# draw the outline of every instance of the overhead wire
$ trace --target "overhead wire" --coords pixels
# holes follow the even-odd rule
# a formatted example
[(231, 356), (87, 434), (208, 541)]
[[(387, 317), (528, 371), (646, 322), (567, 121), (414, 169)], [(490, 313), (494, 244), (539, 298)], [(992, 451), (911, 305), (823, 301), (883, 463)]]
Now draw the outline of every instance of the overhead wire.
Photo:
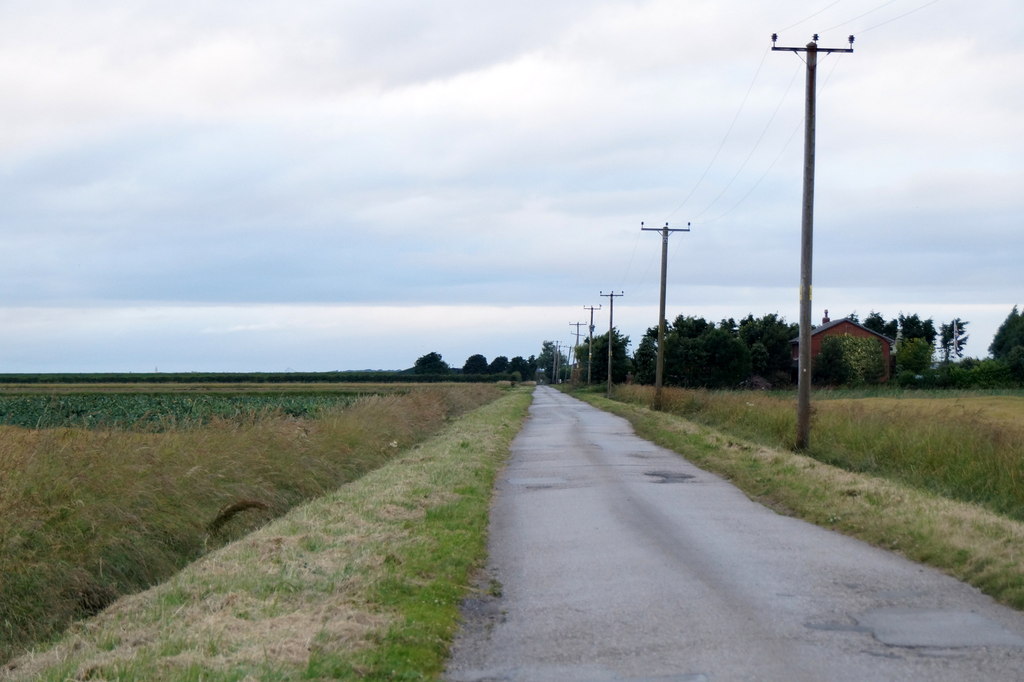
[[(666, 219), (670, 218), (686, 206), (703, 183), (719, 158), (749, 100), (750, 95), (760, 75), (770, 49), (764, 52), (741, 102), (718, 146), (700, 176), (681, 202), (667, 214)], [(750, 197), (767, 177), (791, 145), (802, 125), (802, 120), (796, 124), (778, 153), (745, 193), (725, 211), (701, 224), (712, 224), (730, 215)], [(738, 169), (718, 194), (696, 217), (701, 217), (717, 204), (747, 166), (774, 122), (781, 107), (796, 78), (795, 73), (786, 90), (754, 145)], [(915, 8), (857, 31), (862, 34), (902, 19), (939, 2), (939, 0), (929, 0)], [(891, 5), (898, 0), (887, 0), (875, 7), (847, 20), (824, 29), (822, 33), (844, 27)], [(843, 0), (835, 0), (806, 17), (781, 29), (786, 31), (801, 25), (841, 3)], [(627, 266), (624, 279), (631, 273), (640, 239), (639, 231)], [(837, 59), (822, 84), (823, 89), (827, 85), (838, 65)], [(639, 281), (645, 280), (655, 259), (653, 255)]]
[(857, 16), (831, 27), (824, 29), (822, 33), (830, 31), (847, 25), (855, 21), (871, 14), (897, 1), (898, 0), (887, 0), (887, 1)]
[[(681, 202), (666, 215), (666, 221), (680, 211), (690, 200), (703, 183), (711, 169), (714, 165), (730, 137), (738, 119), (744, 110), (750, 95), (759, 77), (764, 64), (771, 49), (767, 47), (764, 52), (741, 102), (714, 154), (696, 182)], [(781, 30), (788, 30), (800, 25), (819, 15), (843, 1), (844, 0), (835, 0), (824, 7)], [(733, 177), (729, 184), (742, 172), (742, 167)], [(702, 211), (701, 215), (709, 209), (711, 204)], [(723, 194), (728, 189), (728, 185), (719, 195)], [(762, 138), (767, 130), (767, 126), (762, 133)], [(777, 106), (773, 119), (778, 110)]]
[[(766, 48), (737, 110), (711, 159), (696, 182), (681, 202), (665, 216), (666, 223), (675, 214), (686, 205), (701, 185), (713, 166), (732, 133), (737, 121), (744, 110), (750, 95), (760, 75), (762, 69), (771, 50)], [(638, 229), (636, 242), (623, 279), (628, 281), (629, 276), (632, 271), (632, 266), (641, 233)], [(647, 279), (656, 258), (652, 255), (642, 273), (635, 282), (639, 283)]]
[[(929, 0), (929, 1), (901, 14), (895, 16), (873, 25), (859, 30), (857, 34), (862, 34), (906, 17), (939, 2), (939, 0)], [(857, 16), (831, 27), (827, 28), (823, 32), (834, 30), (843, 27), (875, 12), (897, 1), (898, 0), (889, 0), (882, 4)]]
[(744, 109), (750, 94), (756, 82), (767, 57), (770, 52), (770, 48), (766, 48), (760, 62), (741, 102), (726, 132), (709, 162), (693, 187), (683, 200), (666, 217), (666, 221), (670, 218), (689, 202), (689, 200), (701, 185), (727, 142), (740, 115)]
[[(748, 191), (727, 210), (713, 218), (706, 221), (702, 224), (712, 224), (726, 217), (739, 207), (757, 188), (763, 181), (786, 152), (799, 131), (803, 122), (800, 119), (795, 126), (782, 147), (779, 152), (761, 175), (753, 184)], [(836, 69), (840, 60), (834, 60), (832, 68), (826, 76), (820, 89), (825, 90), (829, 81)]]
[(780, 29), (780, 33), (786, 31), (800, 25), (821, 14), (827, 10), (843, 1), (841, 0), (835, 0), (835, 1), (826, 6), (803, 19), (795, 23)]
[[(695, 184), (679, 204), (666, 217), (671, 217), (685, 206), (703, 183), (728, 141), (758, 79), (770, 49), (766, 49), (760, 61), (742, 100), (714, 154)], [(703, 223), (712, 224), (725, 218), (738, 208), (752, 195), (778, 163), (791, 145), (803, 123), (802, 118), (795, 126), (778, 153), (748, 190), (728, 209)], [(777, 115), (785, 96), (783, 96), (751, 151), (726, 186), (698, 216), (702, 215), (715, 205), (734, 182), (749, 162)], [(939, 2), (939, 0), (929, 0), (915, 8), (857, 31), (858, 35), (863, 34), (909, 16)], [(843, 22), (827, 28), (823, 32), (835, 30), (872, 14), (894, 3), (897, 0), (888, 0), (874, 8)], [(781, 31), (786, 31), (805, 23), (839, 4), (843, 0), (835, 0), (823, 8), (794, 23), (782, 28)], [(632, 271), (642, 233), (638, 228), (634, 245), (622, 279), (627, 280)], [(636, 280), (637, 286), (647, 279), (656, 259), (656, 253), (653, 249), (642, 275)], [(825, 88), (839, 65), (837, 59), (820, 87)], [(792, 78), (786, 92), (792, 87)]]
[(702, 216), (716, 204), (732, 185), (742, 172), (759, 147), (765, 136), (772, 125), (779, 111), (786, 100), (799, 72), (799, 68), (794, 72), (785, 90), (779, 100), (772, 114), (762, 130), (757, 140), (740, 166), (716, 197), (702, 210), (698, 214), (694, 216), (694, 220), (698, 220)]
[[(636, 237), (630, 258), (627, 264), (625, 272), (622, 278), (623, 281), (630, 282), (629, 277), (632, 272), (632, 268), (642, 234), (638, 228)], [(624, 289), (626, 288), (623, 284), (619, 289)]]
[[(804, 123), (801, 116), (796, 122), (779, 151), (757, 179), (743, 195), (726, 210), (712, 218), (702, 221), (701, 225), (711, 225), (723, 219), (732, 213), (744, 203), (756, 190), (767, 177), (788, 150)], [(840, 60), (834, 60), (831, 68), (823, 80), (819, 90), (825, 91), (838, 66)], [(752, 154), (744, 161), (744, 167)], [(773, 117), (779, 111), (777, 107)], [(796, 74), (800, 71), (799, 65)], [(715, 202), (708, 206), (709, 209)], [(783, 101), (787, 98), (783, 96)], [(731, 179), (729, 184), (733, 184)], [(793, 85), (791, 80), (790, 87)]]
[(704, 225), (713, 224), (726, 217), (739, 207), (758, 187), (786, 152), (801, 127), (802, 121), (798, 121), (778, 153), (762, 174), (753, 184), (743, 196), (738, 200), (728, 209), (722, 213), (714, 217), (703, 222)]
[[(777, 106), (765, 128), (740, 166), (719, 193), (694, 219), (701, 217), (716, 204), (734, 183), (747, 165), (766, 134), (779, 109)], [(709, 220), (704, 220), (703, 224), (713, 223), (727, 216), (746, 200), (760, 184), (785, 152), (795, 136), (795, 132), (790, 134), (781, 150), (765, 171), (739, 200), (724, 212)], [(858, 31), (862, 34), (906, 17), (939, 2), (939, 0), (930, 0), (912, 9)], [(737, 111), (726, 137), (713, 156), (712, 162), (705, 170), (698, 183), (683, 202), (670, 215), (675, 213), (686, 204), (696, 189), (703, 181), (714, 162), (718, 159), (729, 133), (731, 133), (739, 114)], [(826, 29), (828, 31), (843, 27), (872, 14), (898, 1), (888, 0), (865, 12)], [(843, 0), (835, 0), (804, 18), (781, 29), (785, 31), (805, 23), (839, 4)], [(751, 83), (743, 100), (744, 105), (754, 84)], [(836, 61), (826, 80), (831, 77), (838, 63)], [(758, 67), (759, 74), (764, 61), (764, 56)], [(792, 79), (786, 91), (792, 86)], [(798, 124), (793, 130), (800, 129)]]
[(860, 34), (865, 33), (908, 16), (939, 2), (939, 0), (931, 0), (913, 9), (884, 21), (859, 31)]

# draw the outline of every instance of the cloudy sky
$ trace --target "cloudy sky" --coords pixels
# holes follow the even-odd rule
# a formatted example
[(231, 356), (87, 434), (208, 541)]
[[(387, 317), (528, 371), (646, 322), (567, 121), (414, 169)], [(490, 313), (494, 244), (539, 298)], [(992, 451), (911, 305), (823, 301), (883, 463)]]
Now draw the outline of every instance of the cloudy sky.
[(2, 0), (0, 21), (0, 372), (83, 371), (256, 371), (404, 368), (432, 350), (459, 367), (470, 354), (525, 356), (538, 353), (543, 339), (568, 343), (593, 304), (598, 332), (608, 329), (608, 291), (626, 293), (615, 301), (615, 324), (636, 342), (657, 320), (660, 237), (639, 227), (692, 227), (670, 239), (668, 318), (687, 313), (714, 319), (778, 313), (795, 322), (798, 316), (804, 62), (795, 53), (770, 51), (773, 31), (782, 46), (804, 46), (818, 32), (820, 47), (843, 47), (854, 33), (855, 54), (823, 56), (819, 65), (814, 316), (916, 313), (942, 324), (957, 316), (970, 322), (967, 354), (984, 358), (998, 324), (1024, 299), (1024, 11), (1019, 0), (774, 0), (521, 0), (517, 2), (377, 0), (176, 0)]

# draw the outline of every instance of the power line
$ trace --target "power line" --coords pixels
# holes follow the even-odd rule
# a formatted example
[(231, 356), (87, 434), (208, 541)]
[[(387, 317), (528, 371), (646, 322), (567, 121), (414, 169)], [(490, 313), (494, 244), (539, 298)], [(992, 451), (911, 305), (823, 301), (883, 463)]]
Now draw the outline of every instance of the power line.
[(887, 1), (876, 7), (848, 20), (834, 26), (824, 29), (824, 33), (844, 26), (873, 13), (897, 1), (898, 0), (887, 0)]
[[(766, 50), (747, 89), (739, 107), (726, 132), (707, 165), (696, 182), (681, 202), (667, 214), (666, 218), (670, 218), (687, 205), (697, 191), (703, 184), (711, 169), (715, 165), (732, 133), (740, 115), (744, 111), (751, 92), (758, 79), (767, 55)], [(734, 183), (750, 161), (771, 126), (785, 98), (785, 93), (758, 139), (738, 169), (724, 187), (706, 207), (694, 215), (694, 220), (699, 219), (718, 203)], [(782, 149), (765, 171), (744, 195), (731, 207), (714, 218), (703, 221), (704, 225), (720, 220), (731, 213), (750, 196), (776, 164), (790, 144), (795, 135), (795, 131), (788, 138)], [(888, 24), (908, 16), (939, 2), (939, 0), (931, 0), (901, 14), (858, 31), (861, 34)], [(825, 31), (830, 31), (845, 26), (885, 8), (898, 0), (888, 0), (852, 18), (830, 27)], [(787, 30), (805, 23), (839, 4), (843, 0), (835, 0), (804, 18), (782, 29)], [(825, 83), (832, 77), (830, 73)]]
[[(905, 12), (863, 29), (856, 31), (859, 35), (904, 18), (919, 11), (939, 2), (939, 0), (929, 0), (929, 1)], [(897, 0), (889, 0), (872, 9), (836, 25), (825, 29), (825, 32), (841, 28), (869, 15), (894, 3)]]
[(760, 145), (775, 119), (779, 111), (786, 100), (791, 89), (796, 79), (796, 76), (799, 70), (795, 70), (793, 75), (771, 116), (765, 125), (755, 143), (738, 169), (726, 185), (712, 201), (702, 210), (694, 216), (694, 220), (698, 219), (714, 206), (728, 190), (736, 179), (742, 172)]
[(832, 7), (843, 1), (841, 0), (836, 0), (818, 11), (795, 23), (780, 29), (780, 33), (786, 31), (800, 25), (821, 14)]
[(637, 235), (628, 263), (623, 276), (623, 280), (627, 280), (631, 272), (636, 253), (640, 238), (640, 235)]
[[(762, 130), (757, 140), (740, 166), (726, 184), (709, 204), (694, 216), (695, 220), (707, 213), (726, 193), (740, 175), (759, 147), (770, 129), (796, 79), (799, 69), (795, 69), (792, 78), (767, 123)], [(711, 160), (704, 170), (697, 182), (683, 201), (666, 216), (671, 217), (687, 204), (713, 167), (731, 134), (738, 119), (743, 110), (760, 73), (766, 57), (771, 50), (765, 51), (738, 110), (734, 116), (726, 133), (715, 152)], [(744, 197), (749, 196), (753, 188)]]
[[(676, 214), (682, 207), (686, 205), (703, 182), (716, 161), (729, 138), (738, 119), (745, 107), (753, 88), (757, 81), (768, 54), (771, 50), (767, 49), (763, 54), (742, 100), (714, 154), (695, 184), (680, 203), (666, 215), (666, 221)], [(783, 28), (783, 32), (806, 22), (843, 1), (836, 0), (830, 4), (795, 23)], [(707, 211), (708, 206), (701, 214)], [(777, 106), (775, 114), (779, 110)]]
[[(761, 175), (744, 195), (732, 205), (729, 209), (713, 218), (703, 221), (705, 225), (712, 224), (724, 218), (730, 214), (746, 201), (746, 200), (759, 186), (786, 152), (795, 137), (801, 126), (801, 121), (798, 121), (784, 144), (776, 156)], [(835, 59), (832, 67), (818, 91), (825, 90), (840, 61)]]
[(930, 0), (930, 1), (914, 9), (870, 27), (860, 30), (858, 33), (862, 34), (898, 20), (915, 13), (940, 1), (938, 0)]
[(729, 215), (741, 205), (759, 186), (786, 152), (800, 128), (800, 122), (798, 121), (793, 130), (776, 156), (761, 175), (748, 190), (748, 191), (727, 210), (713, 218), (704, 221), (704, 224), (713, 224)]
[(717, 159), (725, 144), (729, 138), (738, 118), (744, 109), (750, 94), (757, 80), (767, 56), (770, 50), (766, 50), (762, 56), (762, 58), (749, 85), (741, 103), (728, 128), (713, 156), (694, 186), (680, 204), (667, 215), (666, 219), (670, 218), (686, 204), (700, 186)]

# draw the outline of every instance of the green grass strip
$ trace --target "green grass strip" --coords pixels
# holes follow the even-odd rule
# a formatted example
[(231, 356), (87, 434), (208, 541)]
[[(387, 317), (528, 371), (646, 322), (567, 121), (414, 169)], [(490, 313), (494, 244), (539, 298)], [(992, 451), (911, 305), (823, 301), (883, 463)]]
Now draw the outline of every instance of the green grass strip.
[(458, 623), (460, 601), (468, 591), (473, 570), (485, 561), (487, 520), (494, 479), (520, 427), (531, 399), (529, 389), (519, 389), (450, 423), (443, 431), (382, 467), (324, 497), (295, 508), (285, 516), (194, 563), (168, 581), (145, 592), (120, 599), (99, 615), (76, 625), (52, 647), (37, 649), (0, 669), (0, 679), (64, 680), (69, 679), (168, 680), (436, 679), (442, 670)]

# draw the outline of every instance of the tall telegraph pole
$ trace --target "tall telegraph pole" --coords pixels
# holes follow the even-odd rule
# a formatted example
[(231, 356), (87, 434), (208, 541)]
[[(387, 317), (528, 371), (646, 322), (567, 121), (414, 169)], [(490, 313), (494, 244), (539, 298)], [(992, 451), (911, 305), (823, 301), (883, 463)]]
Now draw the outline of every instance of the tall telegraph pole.
[(595, 309), (600, 311), (601, 307), (600, 305), (596, 307), (592, 306), (584, 306), (584, 309), (590, 311), (589, 337), (588, 342), (588, 368), (587, 381), (588, 387), (591, 383), (592, 375), (592, 363), (593, 333), (595, 328), (593, 320), (593, 316)]
[(667, 221), (663, 228), (645, 228), (642, 221), (641, 226), (642, 231), (651, 231), (660, 232), (662, 236), (662, 249), (659, 318), (655, 390), (654, 409), (660, 411), (663, 405), (662, 396), (664, 364), (665, 327), (667, 272), (668, 240), (672, 232), (690, 232), (690, 224), (688, 223), (686, 228), (677, 228), (669, 229)]
[(811, 373), (811, 310), (812, 288), (813, 224), (816, 112), (816, 74), (818, 53), (853, 53), (854, 35), (848, 37), (850, 48), (819, 48), (817, 44), (818, 34), (814, 34), (813, 40), (804, 47), (779, 47), (775, 45), (777, 34), (772, 34), (772, 51), (806, 52), (806, 85), (803, 196), (801, 234), (801, 264), (799, 298), (800, 306), (799, 334), (798, 391), (796, 449), (805, 450), (809, 445)]
[(613, 341), (613, 314), (614, 298), (623, 296), (624, 292), (620, 292), (616, 294), (613, 289), (609, 294), (603, 294), (603, 291), (598, 294), (603, 297), (609, 297), (609, 324), (608, 347), (608, 363), (607, 386), (607, 397), (611, 396), (613, 382), (612, 377)]
[(552, 370), (553, 384), (556, 384), (560, 383), (559, 378), (560, 352), (561, 346), (560, 342), (555, 342), (554, 347), (554, 355), (552, 363)]
[[(570, 352), (570, 361), (573, 367), (572, 374), (573, 372), (572, 380), (574, 384), (579, 379), (576, 375), (576, 367), (578, 364), (578, 352), (575, 351), (579, 345), (579, 339), (581, 335), (580, 328), (586, 324), (582, 322), (577, 322), (573, 323), (569, 323), (569, 326), (577, 328), (574, 334), (576, 338), (576, 342)], [(573, 360), (573, 354), (575, 352), (575, 357)]]

